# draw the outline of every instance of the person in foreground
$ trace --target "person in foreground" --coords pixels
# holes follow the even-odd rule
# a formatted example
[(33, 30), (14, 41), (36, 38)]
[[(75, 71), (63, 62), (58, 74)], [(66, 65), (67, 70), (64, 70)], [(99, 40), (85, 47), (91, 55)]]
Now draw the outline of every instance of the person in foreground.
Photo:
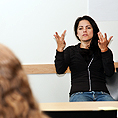
[(12, 51), (5, 46), (1, 44), (0, 45), (0, 118), (49, 118), (41, 111), (40, 111), (38, 103), (36, 102), (34, 98), (31, 90), (29, 85), (27, 77), (22, 67), (20, 62), (17, 58), (12, 52)]
[(107, 40), (107, 35), (105, 32), (105, 36), (103, 36), (98, 27), (95, 21), (89, 16), (84, 16), (82, 17), (78, 17), (75, 23), (74, 27), (75, 35), (80, 42), (76, 45), (74, 46), (70, 46), (65, 49), (64, 50), (66, 43), (64, 39), (66, 31), (67, 30), (65, 30), (60, 37), (57, 32), (53, 35), (56, 39), (57, 43), (57, 48), (56, 52), (55, 61), (56, 72), (59, 74), (63, 74), (66, 70), (68, 66), (69, 66), (71, 73), (71, 83), (70, 98), (70, 102), (89, 101), (115, 101), (111, 96), (106, 86), (106, 83), (105, 76), (111, 76), (114, 74), (115, 70), (114, 66), (113, 55), (111, 51), (108, 47), (108, 45), (113, 36), (112, 36), (108, 39)]

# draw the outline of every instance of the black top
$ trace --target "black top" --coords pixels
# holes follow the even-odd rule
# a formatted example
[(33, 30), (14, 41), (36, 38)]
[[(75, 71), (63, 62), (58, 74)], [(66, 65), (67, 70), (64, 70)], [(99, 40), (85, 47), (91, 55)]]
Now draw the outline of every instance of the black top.
[(93, 51), (89, 49), (80, 48), (79, 52), (85, 60), (88, 65), (93, 55)]
[(56, 52), (55, 60), (55, 64), (56, 70), (58, 74), (63, 74), (66, 70), (68, 66), (69, 66), (71, 73), (71, 86), (70, 95), (76, 92), (80, 92), (95, 91), (101, 91), (109, 93), (107, 89), (106, 84), (105, 76), (111, 76), (113, 75), (115, 71), (113, 57), (112, 53), (110, 49), (107, 50), (109, 51), (104, 52), (100, 52), (100, 50), (93, 51), (85, 49), (80, 48), (80, 44), (77, 45), (73, 46), (71, 46), (67, 47), (63, 52)]

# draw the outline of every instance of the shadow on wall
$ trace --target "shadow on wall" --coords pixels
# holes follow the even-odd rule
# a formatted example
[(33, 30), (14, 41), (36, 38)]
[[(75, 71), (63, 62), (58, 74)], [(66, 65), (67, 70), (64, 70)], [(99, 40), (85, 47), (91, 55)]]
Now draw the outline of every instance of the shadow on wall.
[(117, 73), (116, 71), (112, 77), (106, 77), (106, 80), (107, 84), (106, 84), (109, 91), (111, 95), (114, 99), (118, 101), (118, 68), (116, 68)]

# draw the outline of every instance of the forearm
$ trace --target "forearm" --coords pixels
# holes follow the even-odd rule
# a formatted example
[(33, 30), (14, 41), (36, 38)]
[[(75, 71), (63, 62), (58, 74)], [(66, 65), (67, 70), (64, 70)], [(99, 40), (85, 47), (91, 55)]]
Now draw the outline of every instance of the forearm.
[(64, 52), (58, 52), (57, 50), (55, 58), (55, 64), (56, 72), (59, 74), (63, 74), (66, 70), (68, 66), (68, 62), (67, 61), (64, 57)]
[(113, 55), (110, 49), (106, 50), (108, 51), (102, 53), (102, 59), (103, 63), (104, 71), (107, 76), (112, 76), (114, 74), (115, 70), (113, 58)]

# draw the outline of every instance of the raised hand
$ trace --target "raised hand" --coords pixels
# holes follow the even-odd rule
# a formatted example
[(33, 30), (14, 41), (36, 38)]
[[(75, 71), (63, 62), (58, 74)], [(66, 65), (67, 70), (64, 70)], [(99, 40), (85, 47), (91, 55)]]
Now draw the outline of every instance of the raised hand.
[(98, 38), (99, 36), (98, 45), (101, 50), (101, 52), (104, 52), (108, 50), (108, 45), (111, 40), (113, 36), (111, 36), (107, 41), (107, 36), (106, 32), (104, 37), (101, 32), (98, 32)]
[(57, 32), (55, 32), (54, 37), (56, 38), (57, 46), (57, 51), (62, 52), (63, 52), (63, 50), (66, 45), (66, 43), (64, 39), (66, 31), (66, 29), (62, 34), (60, 37)]

